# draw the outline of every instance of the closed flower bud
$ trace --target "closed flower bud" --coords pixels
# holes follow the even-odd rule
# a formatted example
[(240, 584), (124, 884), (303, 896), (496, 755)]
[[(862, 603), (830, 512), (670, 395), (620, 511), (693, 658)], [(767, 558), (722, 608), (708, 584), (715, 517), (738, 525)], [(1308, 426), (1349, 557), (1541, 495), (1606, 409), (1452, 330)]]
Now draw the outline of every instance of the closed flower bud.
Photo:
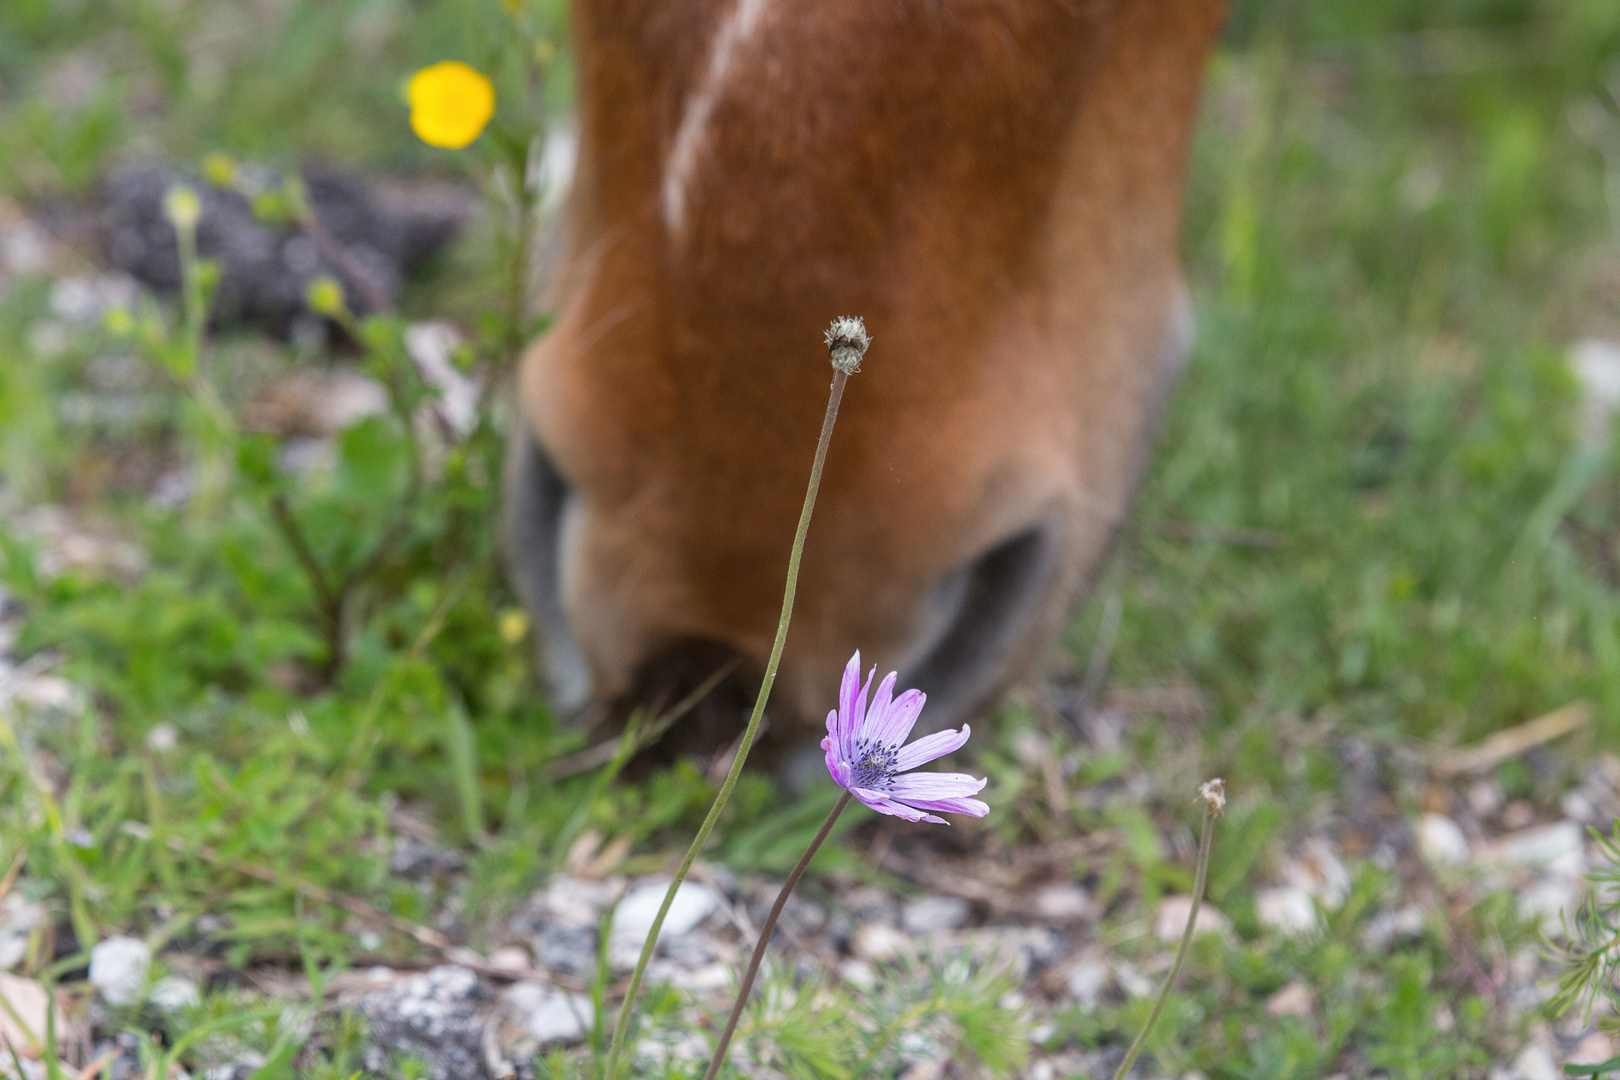
[(319, 314), (338, 319), (347, 313), (344, 291), (340, 282), (328, 275), (318, 275), (310, 280), (306, 288), (305, 299), (310, 309)]
[(165, 214), (176, 229), (187, 232), (194, 230), (200, 218), (202, 210), (201, 200), (195, 191), (183, 185), (176, 185), (169, 188), (164, 197), (163, 206)]

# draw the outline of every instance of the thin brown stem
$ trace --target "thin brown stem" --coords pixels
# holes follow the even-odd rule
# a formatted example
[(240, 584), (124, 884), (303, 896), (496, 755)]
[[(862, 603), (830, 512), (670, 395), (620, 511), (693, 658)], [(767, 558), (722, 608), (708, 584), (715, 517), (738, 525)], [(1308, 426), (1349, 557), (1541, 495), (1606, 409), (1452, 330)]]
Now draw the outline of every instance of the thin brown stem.
[(776, 924), (787, 900), (818, 850), (829, 834), (838, 818), (851, 800), (850, 791), (844, 790), (805, 852), (791, 872), (779, 893), (762, 927), (758, 940), (740, 984), (734, 1004), (725, 1026), (721, 1033), (703, 1080), (714, 1080), (722, 1065)]

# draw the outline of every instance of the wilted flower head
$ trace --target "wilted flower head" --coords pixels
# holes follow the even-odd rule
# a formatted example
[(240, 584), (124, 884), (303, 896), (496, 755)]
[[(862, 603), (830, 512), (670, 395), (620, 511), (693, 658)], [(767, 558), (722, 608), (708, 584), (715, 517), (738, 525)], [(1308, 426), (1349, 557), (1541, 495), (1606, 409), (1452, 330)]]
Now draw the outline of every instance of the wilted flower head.
[(833, 366), (846, 374), (852, 374), (859, 370), (860, 361), (869, 347), (871, 339), (867, 332), (862, 319), (858, 317), (840, 317), (834, 319), (826, 333), (826, 341)]
[(419, 70), (411, 78), (407, 90), (412, 130), (424, 141), (434, 146), (450, 149), (464, 148), (477, 138), (494, 114), (495, 94), (493, 85), (487, 77), (469, 65), (456, 61), (444, 61)]
[(968, 740), (970, 728), (940, 731), (903, 746), (923, 708), (927, 697), (915, 688), (893, 698), (898, 673), (890, 672), (867, 703), (877, 669), (873, 669), (863, 686), (860, 677), (860, 655), (858, 650), (849, 662), (843, 676), (838, 709), (828, 712), (827, 735), (822, 741), (827, 767), (836, 782), (873, 810), (911, 821), (948, 822), (928, 811), (983, 817), (989, 809), (985, 802), (969, 797), (981, 791), (988, 781), (959, 773), (909, 773), (915, 768), (957, 750)]

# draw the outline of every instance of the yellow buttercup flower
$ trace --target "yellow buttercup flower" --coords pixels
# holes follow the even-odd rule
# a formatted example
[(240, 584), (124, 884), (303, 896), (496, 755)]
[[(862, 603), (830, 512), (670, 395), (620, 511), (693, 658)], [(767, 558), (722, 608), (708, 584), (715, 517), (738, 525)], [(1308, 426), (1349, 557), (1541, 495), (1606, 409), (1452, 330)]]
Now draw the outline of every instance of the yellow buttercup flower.
[(407, 90), (412, 130), (424, 141), (434, 146), (458, 150), (475, 140), (493, 116), (495, 105), (495, 94), (492, 82), (476, 69), (457, 61), (444, 61), (419, 70), (412, 76)]

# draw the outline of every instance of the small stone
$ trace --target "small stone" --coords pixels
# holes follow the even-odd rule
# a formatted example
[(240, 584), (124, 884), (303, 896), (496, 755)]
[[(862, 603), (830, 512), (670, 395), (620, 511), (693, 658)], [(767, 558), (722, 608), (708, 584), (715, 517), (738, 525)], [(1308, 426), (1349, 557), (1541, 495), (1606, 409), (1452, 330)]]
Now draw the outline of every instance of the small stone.
[(203, 1080), (250, 1080), (263, 1069), (266, 1062), (265, 1055), (246, 1049), (234, 1057), (231, 1061), (209, 1067), (202, 1072)]
[(594, 1024), (594, 1007), (589, 997), (566, 993), (535, 982), (514, 984), (507, 997), (510, 1007), (521, 1016), (525, 1031), (541, 1046), (555, 1042), (572, 1043), (580, 1041)]
[(465, 858), (461, 853), (436, 842), (401, 835), (397, 839), (389, 860), (389, 870), (392, 875), (413, 880), (421, 880), (457, 871), (465, 867)]
[(838, 966), (839, 975), (846, 982), (862, 990), (870, 990), (876, 983), (876, 975), (871, 966), (863, 960), (850, 958), (840, 962)]
[[(1191, 896), (1166, 896), (1160, 903), (1155, 919), (1155, 933), (1162, 941), (1179, 941), (1185, 930), (1192, 903)], [(1206, 901), (1199, 908), (1194, 935), (1215, 933), (1224, 938), (1231, 938), (1230, 920)]]
[(1079, 1006), (1085, 1009), (1094, 1009), (1109, 980), (1109, 973), (1105, 964), (1094, 960), (1089, 960), (1077, 964), (1070, 970), (1066, 979), (1066, 985), (1069, 992)]
[(965, 900), (955, 897), (934, 896), (922, 898), (908, 902), (901, 909), (901, 923), (906, 931), (918, 935), (934, 933), (960, 928), (968, 920), (969, 906)]
[(1471, 811), (1479, 817), (1488, 817), (1497, 812), (1503, 804), (1504, 795), (1500, 784), (1493, 779), (1482, 779), (1470, 785), (1466, 793), (1466, 801)]
[(1417, 846), (1424, 859), (1434, 865), (1458, 865), (1468, 860), (1469, 848), (1467, 840), (1459, 826), (1450, 818), (1437, 813), (1425, 813), (1417, 825)]
[(589, 881), (568, 875), (556, 875), (536, 898), (536, 906), (546, 915), (546, 924), (594, 930), (599, 924), (602, 913), (614, 900), (620, 886), (610, 882)]
[(1562, 1080), (1562, 1075), (1548, 1050), (1538, 1043), (1532, 1043), (1523, 1050), (1514, 1061), (1512, 1071), (1518, 1080)]
[(1508, 803), (1504, 808), (1501, 814), (1501, 825), (1508, 830), (1519, 830), (1529, 826), (1536, 820), (1536, 812), (1534, 806), (1525, 799), (1517, 799)]
[(1574, 821), (1564, 821), (1524, 830), (1500, 838), (1482, 847), (1475, 857), (1476, 863), (1544, 870), (1565, 876), (1578, 877), (1586, 870), (1582, 827)]
[(481, 388), (478, 381), (465, 375), (455, 366), (454, 353), (461, 344), (460, 334), (451, 324), (440, 321), (410, 323), (404, 333), (405, 349), (425, 382), (440, 393), (432, 408), (458, 436), (463, 438), (471, 433), (478, 423), (477, 409)]
[(1277, 930), (1285, 936), (1293, 937), (1310, 933), (1318, 929), (1319, 921), (1315, 903), (1311, 896), (1302, 889), (1290, 886), (1260, 890), (1256, 895), (1257, 916), (1262, 924)]
[(364, 1053), (369, 1071), (382, 1072), (390, 1059), (408, 1055), (423, 1059), (427, 1075), (439, 1080), (477, 1080), (488, 1076), (483, 1049), (484, 1011), (486, 994), (475, 972), (455, 965), (442, 965), (366, 993), (358, 1005), (370, 1024), (370, 1039)]
[(1070, 882), (1059, 882), (1044, 886), (1036, 891), (1031, 901), (1031, 908), (1038, 917), (1049, 922), (1068, 923), (1084, 921), (1093, 917), (1094, 909), (1090, 894), (1080, 885)]
[[(33, 1039), (45, 1031), (48, 1012), (48, 999), (46, 989), (35, 981), (0, 972), (0, 994), (10, 1006), (10, 1010), (0, 1009), (0, 1045), (9, 1044), (24, 1052), (33, 1044)], [(26, 1032), (18, 1026), (10, 1011), (14, 1011), (27, 1027)]]
[(562, 925), (552, 925), (544, 927), (533, 941), (533, 947), (543, 966), (551, 970), (579, 977), (587, 977), (596, 970), (599, 934), (592, 928)]
[(1609, 1036), (1598, 1032), (1594, 1032), (1583, 1037), (1569, 1056), (1569, 1063), (1599, 1063), (1607, 1060), (1616, 1054), (1615, 1040)]
[(1414, 904), (1395, 911), (1380, 911), (1369, 920), (1361, 935), (1361, 942), (1366, 948), (1381, 949), (1398, 939), (1413, 938), (1422, 935), (1425, 923), (1425, 916), (1422, 909)]
[(144, 996), (148, 971), (152, 957), (150, 948), (142, 941), (130, 937), (114, 936), (97, 943), (91, 950), (88, 980), (108, 1004), (121, 1007), (138, 1004)]
[(83, 694), (77, 686), (59, 677), (47, 675), (37, 675), (23, 680), (12, 689), (12, 695), (16, 701), (36, 711), (50, 713), (76, 713), (82, 710), (84, 699)]
[(1140, 972), (1131, 964), (1121, 961), (1114, 965), (1113, 974), (1120, 987), (1132, 998), (1145, 998), (1154, 994), (1156, 990), (1154, 983)]
[(855, 933), (853, 949), (857, 956), (870, 960), (885, 960), (890, 959), (910, 949), (910, 940), (907, 935), (886, 923), (874, 921), (862, 924)]
[(1329, 909), (1338, 909), (1349, 896), (1351, 884), (1349, 873), (1328, 841), (1320, 837), (1308, 838), (1301, 846), (1299, 857), (1284, 863), (1281, 876), (1285, 883), (1304, 890), (1309, 896)]
[(1560, 809), (1568, 819), (1584, 823), (1597, 821), (1603, 816), (1588, 796), (1579, 789), (1573, 789), (1565, 794), (1560, 801)]
[(1521, 914), (1537, 916), (1542, 932), (1550, 937), (1561, 937), (1565, 923), (1576, 915), (1579, 901), (1579, 879), (1560, 875), (1546, 875), (1528, 887), (1515, 891), (1515, 899)]
[(148, 732), (145, 741), (148, 749), (157, 754), (165, 754), (175, 749), (179, 742), (179, 731), (173, 724), (166, 722), (160, 722), (152, 727)]
[(1266, 1004), (1267, 1011), (1274, 1017), (1291, 1016), (1307, 1020), (1314, 1014), (1314, 997), (1308, 987), (1302, 982), (1293, 982), (1283, 987), (1268, 998)]
[(179, 975), (170, 975), (158, 980), (152, 987), (147, 999), (159, 1009), (166, 1012), (177, 1012), (200, 1005), (202, 999), (200, 988), (194, 980)]
[(1610, 419), (1620, 407), (1620, 344), (1600, 338), (1587, 338), (1576, 342), (1569, 350), (1568, 363), (1579, 389), (1579, 418), (1578, 431), (1582, 445), (1591, 448), (1607, 446), (1610, 436)]
[(29, 900), (21, 892), (14, 889), (0, 900), (0, 970), (11, 970), (26, 957), (29, 939), (36, 926), (42, 925), (46, 915), (43, 906)]
[(508, 945), (497, 948), (491, 954), (488, 961), (490, 967), (500, 971), (520, 972), (528, 970), (531, 966), (531, 959), (527, 950), (517, 946)]
[[(669, 880), (651, 882), (634, 889), (621, 900), (615, 910), (611, 935), (615, 945), (632, 940), (638, 948), (649, 932), (669, 886)], [(693, 929), (718, 907), (718, 899), (712, 890), (699, 883), (685, 880), (678, 889), (660, 930), (660, 939), (685, 934)]]

